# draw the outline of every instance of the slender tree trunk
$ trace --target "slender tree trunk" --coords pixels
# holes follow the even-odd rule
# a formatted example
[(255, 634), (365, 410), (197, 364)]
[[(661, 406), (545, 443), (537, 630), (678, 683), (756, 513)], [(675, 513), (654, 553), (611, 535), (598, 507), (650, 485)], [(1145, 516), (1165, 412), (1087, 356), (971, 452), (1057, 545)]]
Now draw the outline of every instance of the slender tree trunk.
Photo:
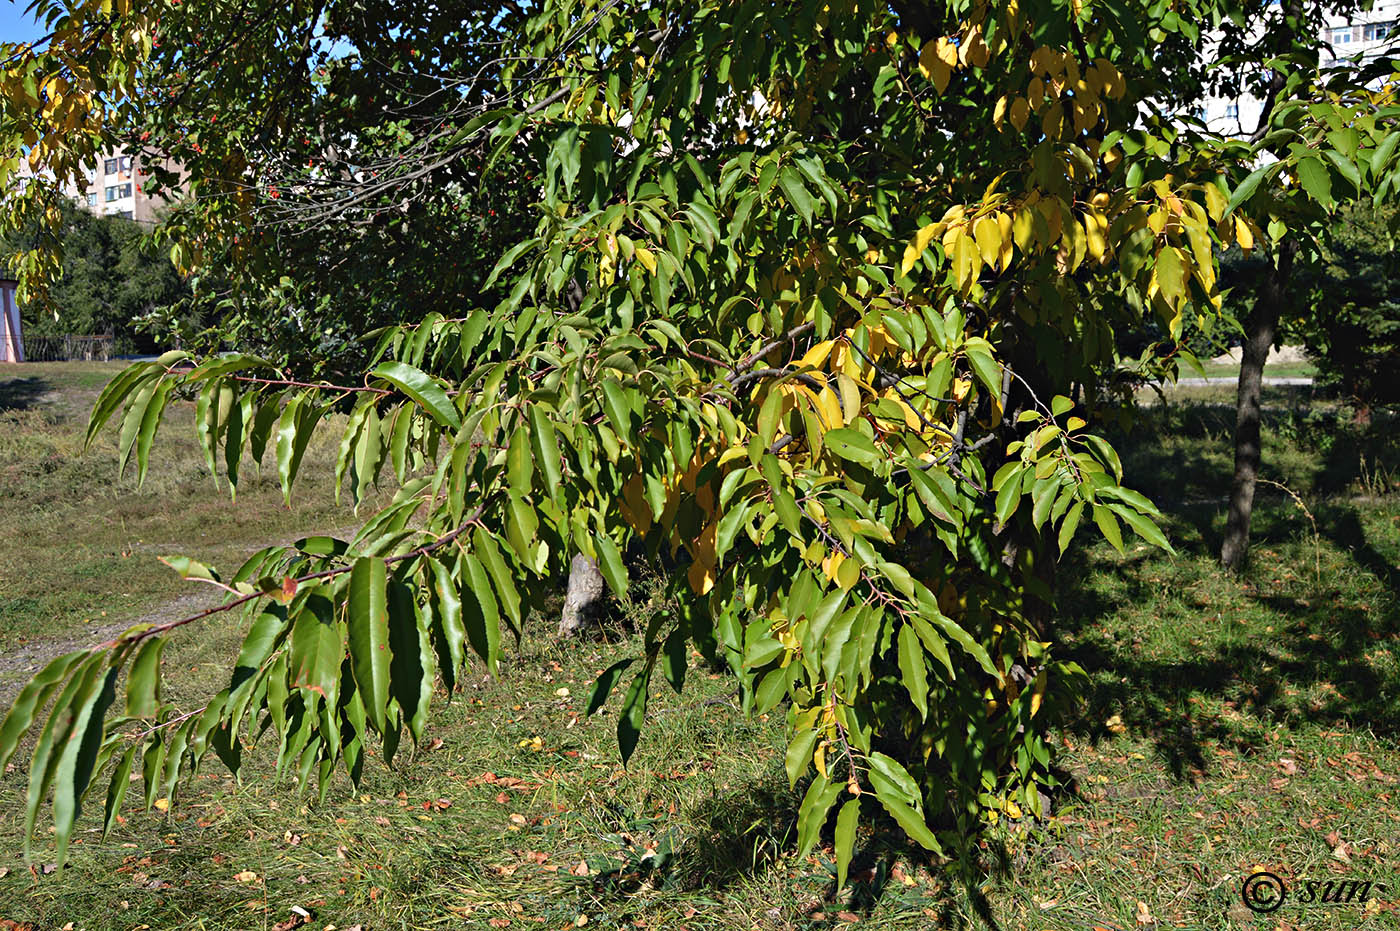
[(604, 599), (604, 581), (597, 563), (582, 554), (576, 554), (571, 561), (566, 598), (557, 633), (562, 637), (572, 637), (592, 624), (601, 612)]
[(1237, 392), (1237, 420), (1235, 430), (1235, 466), (1226, 528), (1220, 556), (1222, 565), (1231, 570), (1241, 570), (1247, 561), (1254, 494), (1261, 460), (1261, 401), (1263, 369), (1275, 339), (1282, 309), (1286, 301), (1293, 262), (1298, 247), (1296, 241), (1287, 238), (1280, 246), (1276, 265), (1266, 273), (1253, 308), (1244, 322), (1245, 334)]

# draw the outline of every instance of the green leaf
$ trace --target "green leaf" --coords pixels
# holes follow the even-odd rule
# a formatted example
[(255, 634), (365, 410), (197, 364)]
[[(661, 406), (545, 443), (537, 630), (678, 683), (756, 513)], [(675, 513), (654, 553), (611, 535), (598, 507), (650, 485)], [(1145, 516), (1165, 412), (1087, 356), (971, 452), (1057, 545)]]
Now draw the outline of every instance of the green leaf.
[(855, 430), (847, 428), (839, 428), (825, 432), (823, 439), (827, 449), (843, 459), (872, 467), (878, 465), (883, 459), (870, 438)]
[(761, 679), (754, 693), (754, 712), (761, 715), (769, 712), (779, 704), (787, 695), (787, 681), (788, 673), (785, 668), (775, 668), (766, 673)]
[(1228, 217), (1243, 203), (1251, 198), (1262, 182), (1274, 172), (1278, 170), (1279, 163), (1273, 163), (1259, 167), (1251, 172), (1235, 189), (1230, 198), (1224, 216)]
[(838, 894), (844, 888), (848, 873), (849, 865), (853, 857), (855, 842), (855, 834), (858, 822), (860, 804), (859, 798), (847, 800), (838, 814), (833, 844), (836, 857), (837, 875), (836, 890)]
[(462, 618), (462, 607), (459, 589), (449, 567), (439, 560), (431, 559), (429, 564), (433, 579), (434, 604), (437, 629), (445, 654), (440, 658), (439, 667), (450, 692), (454, 686), (457, 674), (465, 664), (466, 633)]
[(687, 649), (689, 641), (684, 630), (679, 627), (668, 635), (663, 645), (662, 658), (663, 676), (677, 694), (682, 694), (688, 663)]
[(941, 856), (943, 852), (941, 847), (922, 816), (915, 810), (899, 800), (886, 797), (877, 791), (876, 797), (904, 831), (908, 837), (927, 849)]
[(1331, 175), (1327, 167), (1321, 159), (1311, 156), (1306, 156), (1297, 161), (1296, 170), (1300, 183), (1311, 199), (1325, 207), (1333, 204)]
[(967, 357), (977, 378), (985, 387), (990, 397), (999, 399), (1001, 394), (1001, 383), (1002, 377), (1001, 368), (988, 352), (981, 349), (970, 349), (967, 353)]
[(292, 680), (294, 685), (319, 695), (329, 707), (335, 708), (339, 692), (339, 673), (344, 651), (343, 637), (329, 610), (325, 616), (308, 607), (302, 610), (293, 623), (290, 639)]
[(1093, 519), (1105, 537), (1120, 554), (1124, 552), (1120, 528), (1113, 514), (1106, 506), (1095, 504), (1092, 511)]
[(626, 391), (615, 379), (607, 378), (602, 383), (604, 399), (604, 411), (618, 437), (630, 446), (635, 440), (635, 432), (633, 428), (633, 410)]
[(785, 769), (789, 779), (790, 787), (795, 787), (797, 781), (803, 777), (812, 761), (815, 745), (820, 733), (814, 729), (806, 729), (798, 732), (791, 740), (785, 752)]
[(132, 718), (150, 718), (155, 716), (159, 707), (159, 674), (161, 657), (166, 640), (157, 637), (148, 640), (140, 646), (128, 672), (126, 687), (126, 715)]
[(55, 774), (53, 804), (52, 809), (57, 860), (61, 863), (66, 860), (66, 853), (81, 807), (81, 802), (89, 785), (104, 736), (104, 714), (115, 698), (115, 683), (120, 670), (114, 664), (101, 679), (101, 685), (77, 704), (70, 737), (65, 746)]
[(821, 828), (831, 807), (845, 786), (839, 784), (833, 785), (826, 777), (818, 776), (810, 784), (799, 807), (797, 820), (798, 826), (797, 859), (804, 859), (818, 839)]
[(610, 588), (619, 599), (627, 600), (629, 588), (627, 571), (616, 543), (607, 534), (599, 534), (594, 539), (594, 546), (598, 556), (599, 567)]
[(373, 369), (369, 375), (388, 381), (422, 407), (444, 427), (454, 430), (461, 429), (460, 415), (444, 390), (437, 381), (419, 369), (401, 362), (383, 362)]
[(923, 720), (927, 720), (928, 710), (927, 700), (928, 690), (927, 671), (922, 643), (911, 624), (903, 624), (898, 635), (898, 663), (903, 683)]
[(488, 670), (493, 676), (499, 673), (500, 643), (500, 621), (498, 604), (493, 592), (487, 572), (477, 557), (470, 553), (462, 555), (462, 563), (468, 588), (473, 595), (472, 599), (464, 601), (464, 609), (469, 603), (475, 610), (464, 611), (464, 620), (468, 636), (475, 652), (486, 662)]
[(555, 427), (544, 408), (536, 402), (528, 405), (531, 427), (531, 440), (537, 461), (542, 470), (547, 489), (552, 495), (561, 487), (562, 475), (561, 456)]
[[(138, 488), (143, 486), (149, 462), (149, 454), (175, 384), (172, 379), (162, 379), (150, 401), (146, 406), (143, 414), (136, 445), (137, 462), (138, 466), (137, 479)], [(229, 474), (236, 475), (236, 471)]]
[(115, 825), (127, 792), (134, 760), (138, 745), (133, 744), (126, 749), (111, 775), (104, 810), (104, 824), (102, 834), (104, 838), (108, 836)]
[(814, 201), (813, 197), (803, 184), (800, 173), (794, 168), (790, 166), (784, 166), (779, 173), (778, 182), (790, 204), (797, 210), (806, 225), (810, 226), (813, 217)]
[(616, 662), (603, 671), (593, 683), (586, 708), (586, 715), (591, 716), (602, 708), (620, 676), (634, 661), (631, 657)]
[(522, 630), (521, 599), (515, 585), (514, 579), (493, 536), (479, 526), (474, 529), (472, 540), (475, 553), (487, 571), (495, 587), (495, 594), (504, 613), (518, 639)]
[(380, 558), (362, 558), (355, 561), (351, 569), (347, 605), (349, 651), (352, 671), (368, 719), (377, 732), (385, 732), (388, 702), (391, 653), (389, 644), (386, 565)]
[(617, 726), (617, 737), (624, 767), (630, 759), (636, 748), (644, 721), (648, 695), (650, 666), (642, 670), (633, 680), (624, 698)]
[(132, 392), (141, 384), (143, 379), (160, 372), (164, 368), (156, 363), (136, 363), (125, 369), (111, 380), (102, 390), (90, 416), (85, 436), (84, 449), (88, 449), (97, 435), (114, 414), (129, 398)]
[(1058, 543), (1059, 551), (1063, 555), (1077, 528), (1084, 509), (1084, 501), (1076, 501), (1066, 515), (1061, 525), (1058, 536)]
[(0, 727), (0, 772), (4, 771), (24, 734), (28, 732), (33, 723), (37, 711), (45, 706), (49, 698), (60, 686), (76, 664), (93, 655), (86, 649), (68, 653), (52, 660), (29, 680), (12, 703)]
[(1369, 164), (1370, 173), (1375, 181), (1379, 182), (1389, 167), (1388, 163), (1395, 150), (1397, 145), (1400, 141), (1400, 129), (1389, 133), (1385, 138), (1376, 148), (1372, 154)]
[(1108, 505), (1112, 510), (1121, 517), (1146, 541), (1170, 553), (1176, 553), (1163, 533), (1151, 519), (1135, 511), (1130, 507), (1119, 505)]

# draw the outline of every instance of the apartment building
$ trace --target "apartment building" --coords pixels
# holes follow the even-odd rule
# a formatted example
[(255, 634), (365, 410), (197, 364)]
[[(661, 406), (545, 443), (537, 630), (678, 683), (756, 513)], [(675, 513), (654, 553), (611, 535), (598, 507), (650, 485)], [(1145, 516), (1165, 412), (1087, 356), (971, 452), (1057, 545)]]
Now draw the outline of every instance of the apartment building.
[[(1400, 0), (1377, 0), (1371, 10), (1360, 10), (1351, 16), (1331, 16), (1322, 28), (1320, 37), (1325, 44), (1321, 61), (1324, 65), (1360, 56), (1365, 59), (1379, 54), (1400, 39)], [(1258, 127), (1263, 107), (1262, 101), (1249, 94), (1231, 98), (1208, 98), (1196, 114), (1213, 130), (1236, 135), (1249, 135)]]
[[(79, 205), (99, 215), (116, 215), (145, 224), (154, 224), (159, 218), (159, 212), (166, 202), (166, 198), (149, 196), (143, 188), (146, 174), (142, 169), (142, 156), (127, 153), (121, 150), (113, 150), (102, 154), (86, 173), (86, 185), (68, 184), (64, 191)], [(37, 173), (29, 170), (22, 160), (19, 181), (21, 188)]]

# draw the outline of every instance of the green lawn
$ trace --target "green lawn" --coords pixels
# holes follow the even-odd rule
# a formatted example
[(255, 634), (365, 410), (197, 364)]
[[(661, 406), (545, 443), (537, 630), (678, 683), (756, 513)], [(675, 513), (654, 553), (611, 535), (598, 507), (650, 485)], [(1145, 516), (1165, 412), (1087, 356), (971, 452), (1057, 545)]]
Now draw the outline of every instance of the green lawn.
[[(40, 843), (31, 867), (20, 856), (25, 761), (0, 778), (0, 919), (58, 929), (288, 929), (296, 906), (316, 916), (307, 928), (836, 928), (859, 923), (881, 928), (980, 927), (1064, 931), (1093, 928), (1360, 929), (1397, 927), (1400, 890), (1400, 503), (1385, 477), (1397, 473), (1392, 424), (1343, 431), (1322, 406), (1273, 404), (1266, 414), (1265, 474), (1298, 492), (1308, 512), (1271, 486), (1261, 493), (1253, 567), (1238, 581), (1215, 568), (1229, 468), (1229, 406), (1207, 403), (1148, 408), (1134, 433), (1117, 439), (1132, 481), (1166, 509), (1177, 558), (1138, 547), (1121, 556), (1085, 535), (1062, 567), (1061, 647), (1092, 673), (1085, 707), (1056, 730), (1060, 764), (1075, 779), (1048, 822), (1004, 821), (980, 842), (978, 867), (970, 876), (914, 857), (886, 837), (864, 837), (850, 887), (837, 893), (829, 845), (800, 861), (792, 856), (795, 802), (783, 775), (780, 720), (746, 720), (730, 700), (733, 685), (694, 660), (684, 696), (656, 690), (641, 745), (628, 769), (618, 766), (612, 708), (591, 720), (581, 715), (588, 681), (609, 663), (638, 649), (624, 623), (577, 645), (551, 642), (552, 617), (537, 617), (498, 681), (477, 673), (432, 722), (429, 742), (386, 767), (373, 761), (359, 789), (340, 781), (321, 805), (274, 781), (265, 747), (238, 786), (212, 760), (167, 812), (131, 810), (107, 839), (86, 813), (65, 871), (46, 872), (52, 852)], [(9, 561), (0, 566), (0, 650), (82, 634), (86, 620), (165, 604), (177, 591), (153, 556), (170, 547), (221, 563), (261, 542), (352, 523), (320, 486), (307, 486), (289, 513), (272, 487), (241, 489), (236, 508), (200, 470), (201, 456), (179, 423), (165, 435), (145, 491), (114, 483), (110, 439), (88, 458), (76, 459), (85, 408), (105, 371), (28, 365), (47, 393), (20, 390), (0, 374), (0, 521)], [(1365, 879), (1389, 886), (1370, 906), (1287, 904), (1273, 915), (1255, 916), (1240, 900), (1242, 878), (1262, 868), (1291, 880)], [(232, 621), (212, 619), (176, 642), (166, 660), (179, 699), (217, 688), (238, 633)]]

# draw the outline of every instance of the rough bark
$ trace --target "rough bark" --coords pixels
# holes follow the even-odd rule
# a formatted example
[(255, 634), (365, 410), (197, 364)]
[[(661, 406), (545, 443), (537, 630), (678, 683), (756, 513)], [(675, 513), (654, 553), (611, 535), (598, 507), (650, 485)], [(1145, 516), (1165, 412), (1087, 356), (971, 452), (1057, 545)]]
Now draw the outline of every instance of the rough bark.
[(1261, 402), (1263, 369), (1276, 335), (1281, 313), (1287, 299), (1289, 282), (1297, 245), (1294, 240), (1285, 240), (1280, 246), (1277, 263), (1265, 273), (1254, 306), (1244, 322), (1245, 334), (1237, 392), (1237, 420), (1234, 434), (1235, 462), (1226, 529), (1220, 555), (1221, 565), (1231, 570), (1241, 570), (1247, 561), (1250, 539), (1250, 529), (1255, 490), (1261, 459)]
[(558, 632), (561, 637), (572, 637), (591, 625), (601, 613), (604, 601), (604, 581), (596, 561), (577, 553), (571, 561), (566, 598), (559, 625)]

